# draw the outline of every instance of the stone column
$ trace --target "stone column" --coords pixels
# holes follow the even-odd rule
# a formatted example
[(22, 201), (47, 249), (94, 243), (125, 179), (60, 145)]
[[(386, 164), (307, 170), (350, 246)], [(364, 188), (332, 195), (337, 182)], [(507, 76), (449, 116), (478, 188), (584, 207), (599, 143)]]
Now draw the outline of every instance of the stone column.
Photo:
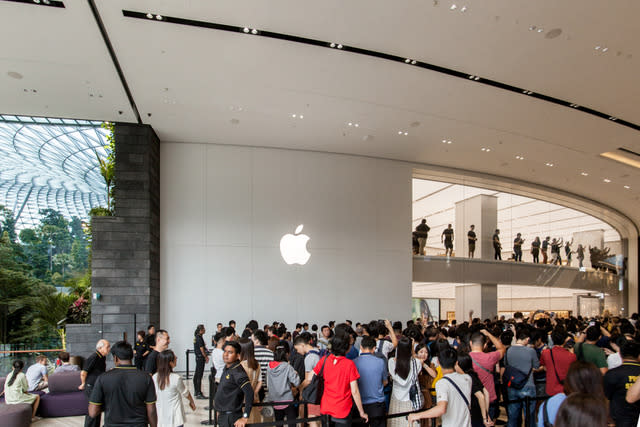
[(104, 338), (113, 341), (121, 340), (126, 332), (128, 342), (134, 343), (136, 330), (145, 329), (148, 324), (160, 325), (160, 282), (159, 271), (160, 249), (159, 232), (160, 198), (160, 160), (159, 141), (152, 128), (144, 125), (128, 124), (115, 124), (116, 155), (115, 176), (115, 217), (94, 217), (92, 221), (92, 325), (69, 325), (68, 330), (69, 350), (75, 354), (82, 354), (93, 348), (97, 339)]
[(477, 238), (475, 252), (475, 258), (486, 259), (493, 259), (493, 252), (492, 237), (497, 226), (497, 197), (488, 195), (478, 195), (455, 203), (455, 244), (454, 248), (456, 257), (468, 257), (468, 244), (467, 233), (470, 229), (470, 225), (475, 225), (475, 232)]
[[(455, 251), (456, 257), (468, 257), (468, 241), (467, 234), (471, 225), (475, 225), (475, 231), (477, 239), (474, 255), (474, 259), (493, 260), (494, 255), (492, 237), (497, 227), (497, 197), (481, 194), (455, 203)], [(456, 286), (456, 318), (460, 323), (468, 319), (469, 310), (474, 309), (474, 316), (482, 319), (491, 318), (497, 315), (497, 284), (466, 284)]]
[(497, 315), (497, 284), (467, 284), (456, 286), (455, 295), (456, 318), (459, 324), (468, 319), (470, 310), (474, 311), (473, 318), (477, 317), (483, 320), (487, 318), (492, 319)]

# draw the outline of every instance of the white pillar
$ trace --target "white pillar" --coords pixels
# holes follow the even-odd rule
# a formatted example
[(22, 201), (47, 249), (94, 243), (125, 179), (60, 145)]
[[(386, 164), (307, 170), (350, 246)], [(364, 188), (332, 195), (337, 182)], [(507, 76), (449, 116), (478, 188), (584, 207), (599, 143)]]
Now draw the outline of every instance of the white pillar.
[(474, 257), (482, 259), (493, 259), (494, 255), (492, 241), (492, 237), (497, 227), (497, 197), (488, 195), (481, 194), (455, 203), (455, 225), (454, 229), (455, 237), (455, 244), (454, 248), (456, 257), (468, 257), (468, 243), (467, 234), (472, 224), (475, 225), (475, 232), (477, 238)]
[(470, 309), (474, 311), (473, 318), (477, 317), (483, 320), (488, 318), (493, 319), (497, 314), (497, 284), (467, 284), (456, 286), (456, 298), (455, 302), (456, 312), (456, 318), (459, 324), (468, 319)]

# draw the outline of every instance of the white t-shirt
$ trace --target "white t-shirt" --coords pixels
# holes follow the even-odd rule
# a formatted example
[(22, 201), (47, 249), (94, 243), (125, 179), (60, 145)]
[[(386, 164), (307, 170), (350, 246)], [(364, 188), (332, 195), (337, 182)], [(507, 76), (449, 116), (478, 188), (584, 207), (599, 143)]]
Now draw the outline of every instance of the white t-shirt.
[(620, 353), (616, 352), (608, 356), (607, 359), (608, 368), (609, 370), (613, 369), (622, 365), (622, 359)]
[(437, 402), (444, 401), (448, 402), (446, 413), (442, 417), (442, 427), (470, 427), (471, 423), (470, 412), (463, 398), (454, 386), (444, 378), (449, 378), (455, 382), (470, 403), (472, 381), (469, 375), (456, 373), (450, 373), (437, 382), (435, 387), (436, 391), (436, 396)]
[(158, 416), (158, 427), (175, 427), (185, 425), (185, 413), (182, 398), (188, 396), (189, 392), (179, 374), (171, 373), (169, 377), (169, 384), (165, 386), (164, 390), (159, 390), (157, 373), (153, 375), (153, 379), (155, 386), (157, 398), (156, 403), (156, 408)]
[(216, 381), (219, 381), (221, 377), (223, 369), (225, 368), (225, 364), (223, 358), (224, 353), (222, 349), (216, 348), (212, 351), (211, 356), (212, 362), (216, 370), (216, 375), (215, 377)]
[(388, 364), (388, 371), (393, 380), (392, 385), (392, 395), (395, 400), (403, 402), (410, 401), (410, 388), (416, 381), (417, 377), (419, 374), (419, 367), (421, 366), (421, 362), (414, 358), (411, 359), (410, 368), (407, 378), (400, 377), (396, 372), (396, 357), (389, 359)]
[(376, 351), (380, 351), (388, 360), (388, 357), (389, 353), (393, 351), (394, 349), (393, 343), (389, 341), (385, 340), (379, 340), (376, 344)]

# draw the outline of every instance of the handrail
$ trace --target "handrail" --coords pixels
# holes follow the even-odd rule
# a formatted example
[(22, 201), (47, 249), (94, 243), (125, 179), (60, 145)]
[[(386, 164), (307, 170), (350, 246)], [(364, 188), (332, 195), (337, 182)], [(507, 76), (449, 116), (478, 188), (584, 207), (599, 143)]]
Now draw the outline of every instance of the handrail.
[(36, 353), (55, 352), (59, 352), (66, 351), (63, 349), (51, 349), (47, 350), (43, 349), (40, 349), (36, 350), (18, 350), (0, 351), (0, 354), (7, 354), (12, 353), (10, 354), (17, 353)]

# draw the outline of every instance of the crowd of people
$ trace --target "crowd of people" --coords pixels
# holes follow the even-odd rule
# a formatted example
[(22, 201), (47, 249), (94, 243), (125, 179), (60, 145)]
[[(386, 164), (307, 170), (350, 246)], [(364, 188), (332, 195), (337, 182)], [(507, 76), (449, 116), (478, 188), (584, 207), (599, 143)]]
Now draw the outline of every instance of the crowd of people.
[[(205, 367), (210, 361), (215, 382), (214, 406), (220, 427), (238, 426), (276, 419), (294, 427), (303, 414), (304, 400), (308, 417), (328, 416), (335, 426), (347, 427), (353, 424), (383, 427), (430, 425), (428, 419), (438, 419), (443, 427), (520, 426), (608, 426), (637, 426), (640, 412), (640, 341), (636, 313), (629, 319), (614, 317), (587, 319), (571, 317), (562, 319), (541, 311), (528, 318), (517, 312), (512, 319), (477, 319), (470, 313), (468, 322), (427, 322), (425, 318), (403, 323), (377, 320), (362, 324), (349, 321), (321, 325), (297, 324), (293, 331), (278, 321), (261, 327), (252, 320), (238, 333), (233, 320), (226, 326), (218, 323), (210, 351), (206, 345), (204, 324), (196, 327), (193, 339), (197, 365), (193, 381), (195, 398), (206, 398), (201, 388)], [(99, 425), (104, 411), (106, 425), (182, 426), (185, 422), (184, 400), (195, 410), (195, 401), (181, 376), (173, 372), (178, 362), (166, 330), (149, 328), (149, 333), (139, 332), (135, 346), (125, 342), (111, 343), (100, 339), (95, 352), (86, 359), (81, 372), (82, 384), (90, 402), (84, 426)], [(27, 402), (37, 408), (38, 396), (27, 392), (46, 388), (46, 361), (40, 359), (23, 374), (24, 363), (17, 360), (5, 386), (7, 403)], [(116, 368), (106, 371), (106, 356), (112, 354)], [(69, 369), (68, 354), (60, 354), (68, 361), (56, 369)], [(259, 402), (268, 402), (267, 406), (253, 406)], [(319, 421), (311, 421), (312, 427), (319, 427)]]
[[(533, 263), (540, 263), (540, 254), (542, 254), (542, 264), (563, 265), (563, 252), (565, 259), (565, 265), (571, 267), (574, 253), (578, 261), (578, 267), (583, 269), (586, 249), (581, 243), (573, 250), (573, 239), (565, 241), (562, 237), (554, 238), (547, 236), (542, 240), (537, 235), (531, 243), (530, 250)], [(430, 229), (424, 218), (413, 233), (413, 254), (425, 256), (426, 252), (426, 243)], [(441, 233), (441, 242), (444, 246), (446, 256), (453, 256), (454, 231), (450, 223)], [(516, 262), (522, 262), (524, 240), (521, 233), (517, 233), (514, 239), (511, 258)], [(478, 238), (475, 229), (475, 225), (470, 225), (467, 235), (468, 245), (468, 258), (474, 258)], [(495, 260), (502, 260), (503, 247), (500, 238), (500, 230), (496, 229), (491, 238)]]

